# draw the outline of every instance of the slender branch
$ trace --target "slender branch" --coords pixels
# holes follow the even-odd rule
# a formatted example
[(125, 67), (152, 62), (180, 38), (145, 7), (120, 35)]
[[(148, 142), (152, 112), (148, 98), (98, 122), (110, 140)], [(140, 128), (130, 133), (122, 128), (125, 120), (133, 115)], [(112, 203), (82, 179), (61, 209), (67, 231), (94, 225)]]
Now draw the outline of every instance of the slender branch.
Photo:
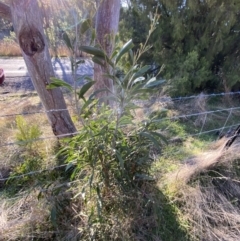
[(11, 11), (9, 6), (1, 2), (0, 3), (0, 17), (6, 19), (4, 20), (12, 21)]

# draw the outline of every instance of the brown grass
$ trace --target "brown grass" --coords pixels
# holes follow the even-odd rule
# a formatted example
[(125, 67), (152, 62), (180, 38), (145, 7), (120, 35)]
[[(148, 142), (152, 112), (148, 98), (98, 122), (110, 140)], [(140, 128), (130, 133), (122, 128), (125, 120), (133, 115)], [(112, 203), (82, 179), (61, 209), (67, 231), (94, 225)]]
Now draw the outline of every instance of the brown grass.
[(7, 42), (1, 41), (0, 44), (0, 56), (6, 56), (10, 57), (11, 55), (11, 57), (16, 56), (22, 56), (21, 50), (18, 44), (12, 41), (11, 42)]
[(186, 161), (186, 163), (177, 171), (172, 174), (168, 177), (169, 185), (169, 189), (174, 193), (173, 198), (175, 203), (179, 206), (186, 221), (189, 223), (192, 240), (205, 241), (238, 241), (240, 238), (240, 187), (239, 174), (237, 171), (239, 168), (240, 150), (240, 143), (239, 141), (234, 144), (227, 150), (224, 147), (227, 139), (222, 139), (212, 149), (193, 158)]
[[(26, 194), (20, 197), (14, 199), (10, 199), (0, 200), (0, 241), (9, 240), (33, 240), (35, 235), (36, 236), (47, 239), (52, 234), (47, 231), (49, 229), (47, 219), (49, 215), (49, 211), (46, 207), (46, 203), (43, 202), (37, 199), (36, 193), (32, 193), (28, 195)], [(44, 228), (44, 231), (39, 229), (39, 227)], [(36, 233), (32, 232), (34, 229)]]
[[(12, 41), (0, 41), (0, 56), (9, 57), (19, 57), (23, 55), (19, 46), (16, 42)], [(50, 56), (53, 57), (68, 57), (70, 56), (70, 52), (66, 45), (60, 45), (55, 48), (51, 47), (49, 48)], [(79, 57), (89, 57), (88, 55), (82, 52), (80, 52), (76, 55)]]

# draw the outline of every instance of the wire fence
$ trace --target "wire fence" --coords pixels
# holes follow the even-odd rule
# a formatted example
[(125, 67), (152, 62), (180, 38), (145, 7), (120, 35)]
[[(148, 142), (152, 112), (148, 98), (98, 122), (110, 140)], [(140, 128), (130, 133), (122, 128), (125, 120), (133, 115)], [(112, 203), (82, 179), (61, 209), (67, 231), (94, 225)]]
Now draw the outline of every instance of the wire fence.
[[(194, 113), (181, 114), (170, 116), (171, 117), (155, 118), (151, 123), (159, 123), (167, 121), (171, 124), (172, 122), (179, 121), (185, 121), (185, 120), (193, 122), (198, 118), (201, 119), (200, 124), (194, 133), (187, 133), (186, 136), (199, 136), (205, 134), (218, 133), (218, 135), (230, 130), (232, 130), (240, 126), (240, 119), (235, 117), (240, 116), (240, 107), (231, 107), (227, 108), (223, 108), (214, 110), (207, 110), (197, 111), (193, 109)], [(181, 97), (175, 98), (165, 97), (159, 98), (153, 103), (158, 106), (159, 103), (175, 103), (181, 101), (181, 105), (185, 100), (189, 105), (189, 100), (193, 99), (194, 100), (201, 97), (206, 98), (219, 97), (240, 95), (240, 92), (228, 92), (230, 93), (208, 94), (194, 95), (186, 97)], [(25, 141), (17, 141), (7, 142), (0, 145), (0, 149), (8, 146), (21, 145), (29, 143), (47, 140), (73, 136), (81, 133), (81, 130), (76, 132), (59, 135), (55, 135), (43, 136), (39, 138), (30, 139)], [(48, 169), (33, 171), (21, 175), (8, 177), (6, 178), (1, 177), (1, 171), (0, 174), (0, 182), (4, 182), (13, 179), (21, 178), (38, 174), (45, 172), (54, 170), (59, 168), (63, 168), (67, 166), (67, 163), (62, 165), (55, 166)], [(26, 116), (40, 114), (46, 114), (52, 112), (58, 112), (67, 111), (70, 109), (54, 109), (50, 110), (44, 110), (22, 113), (18, 113), (6, 114), (0, 115), (0, 118), (5, 118), (21, 116)], [(205, 130), (205, 126), (207, 125), (207, 120), (213, 115), (221, 115), (222, 121), (219, 126)], [(135, 101), (135, 103), (142, 105), (146, 104), (146, 102)], [(234, 116), (234, 122), (229, 120)], [(158, 108), (161, 110), (162, 106)], [(195, 117), (196, 119), (190, 119)]]

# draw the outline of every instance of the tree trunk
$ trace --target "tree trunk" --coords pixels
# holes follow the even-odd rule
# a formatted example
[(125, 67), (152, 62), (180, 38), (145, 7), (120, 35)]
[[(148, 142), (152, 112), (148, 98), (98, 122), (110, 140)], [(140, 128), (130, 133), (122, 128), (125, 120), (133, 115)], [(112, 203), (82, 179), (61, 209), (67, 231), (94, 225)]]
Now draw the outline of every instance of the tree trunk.
[[(116, 34), (118, 30), (119, 19), (120, 9), (121, 3), (120, 5), (120, 0), (101, 0), (99, 3), (97, 15), (96, 20), (96, 44), (100, 45), (102, 49), (106, 52), (109, 57), (112, 53), (113, 47), (113, 38)], [(111, 71), (110, 67), (106, 64), (103, 66), (94, 63), (94, 79), (96, 80), (95, 89), (96, 90), (107, 88), (110, 91), (106, 92), (101, 92), (98, 96), (99, 98), (109, 96), (114, 93), (114, 88), (112, 79), (102, 76), (106, 73), (112, 72)], [(110, 104), (110, 101), (105, 101), (106, 104)]]
[(52, 65), (47, 43), (43, 28), (43, 20), (40, 9), (38, 4), (38, 0), (11, 0), (10, 5), (11, 12), (14, 29), (18, 41), (30, 76), (34, 86), (40, 98), (45, 109), (54, 134), (57, 135), (62, 135), (76, 132), (76, 129), (72, 121), (67, 108), (63, 95), (60, 88), (49, 90), (45, 89), (50, 82), (50, 77), (54, 77), (54, 71)]
[(12, 20), (11, 13), (9, 6), (1, 2), (0, 3), (0, 16), (6, 20), (10, 21)]

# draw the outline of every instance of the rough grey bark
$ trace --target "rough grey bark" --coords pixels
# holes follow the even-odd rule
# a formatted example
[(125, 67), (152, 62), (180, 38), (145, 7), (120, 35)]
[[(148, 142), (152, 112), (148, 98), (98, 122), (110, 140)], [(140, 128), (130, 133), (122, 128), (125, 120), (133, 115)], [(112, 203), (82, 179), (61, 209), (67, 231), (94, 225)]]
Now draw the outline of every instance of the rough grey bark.
[[(107, 54), (109, 56), (111, 55), (113, 48), (113, 44), (112, 37), (116, 35), (118, 29), (121, 1), (119, 0), (102, 0), (98, 2), (98, 8), (96, 20), (96, 43), (101, 46), (101, 47)], [(98, 97), (101, 97), (111, 95), (114, 91), (113, 81), (110, 79), (103, 76), (104, 73), (111, 71), (107, 65), (103, 66), (94, 63), (94, 79), (96, 80), (95, 89), (96, 90), (107, 88), (110, 92), (101, 92)], [(110, 105), (109, 101), (105, 102)]]
[[(30, 76), (34, 86), (40, 98), (45, 109), (54, 134), (57, 135), (63, 135), (76, 132), (76, 129), (67, 110), (67, 107), (61, 90), (58, 88), (51, 90), (47, 90), (47, 86), (50, 82), (50, 77), (54, 77), (54, 71), (52, 65), (47, 43), (43, 28), (42, 15), (38, 4), (38, 0), (10, 0), (10, 7), (14, 29), (18, 41)], [(53, 110), (65, 109), (61, 111), (55, 111)]]

